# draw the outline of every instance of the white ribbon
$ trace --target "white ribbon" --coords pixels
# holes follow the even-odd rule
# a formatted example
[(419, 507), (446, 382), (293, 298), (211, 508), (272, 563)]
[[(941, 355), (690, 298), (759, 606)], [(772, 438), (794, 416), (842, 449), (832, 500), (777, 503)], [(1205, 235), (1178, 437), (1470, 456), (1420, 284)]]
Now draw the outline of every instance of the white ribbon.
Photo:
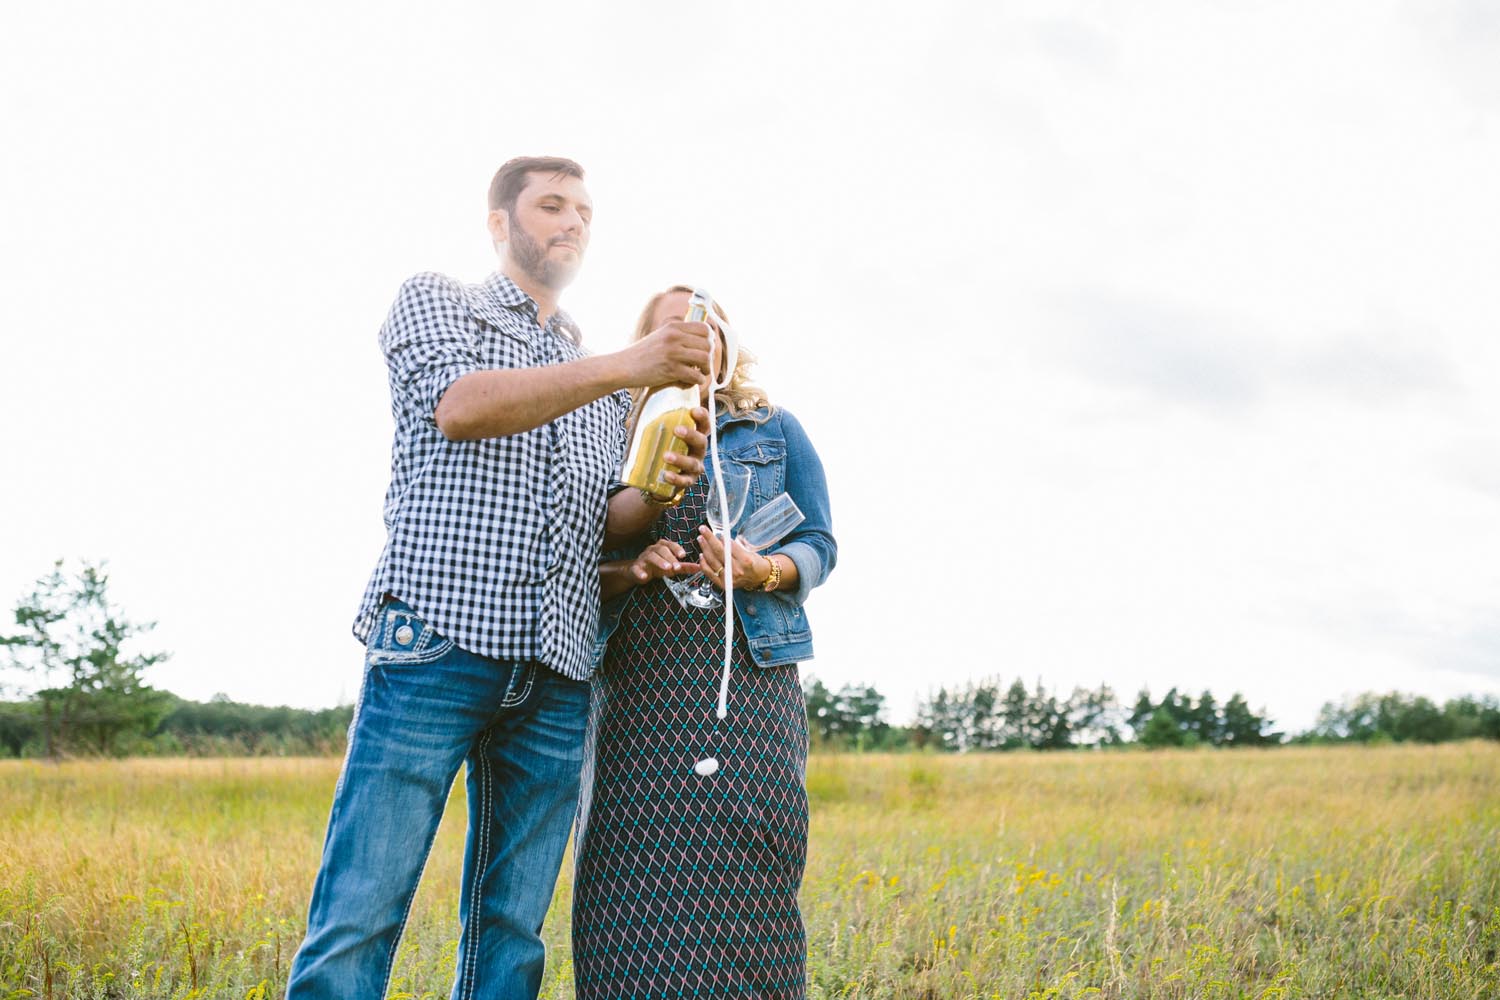
[[(725, 489), (717, 436), (717, 416), (716, 393), (729, 385), (735, 373), (726, 370), (723, 384), (717, 381), (719, 342), (716, 336), (711, 345), (711, 369), (708, 408), (710, 419), (710, 454), (716, 482), (720, 484), (717, 491), (720, 504), (721, 539), (724, 549), (724, 566), (725, 648), (722, 674), (715, 717), (721, 720), (726, 718), (733, 648), (734, 616), (732, 569), (733, 550), (728, 497)], [(732, 328), (714, 310), (715, 302), (705, 289), (695, 288), (695, 292), (706, 300), (709, 314), (728, 336), (737, 338)]]

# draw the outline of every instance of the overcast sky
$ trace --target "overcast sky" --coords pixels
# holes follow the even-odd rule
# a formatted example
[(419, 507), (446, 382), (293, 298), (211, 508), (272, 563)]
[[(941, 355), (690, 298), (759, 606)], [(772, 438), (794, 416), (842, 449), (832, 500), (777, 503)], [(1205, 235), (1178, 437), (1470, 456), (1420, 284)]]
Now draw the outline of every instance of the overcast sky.
[(477, 281), (496, 266), (484, 227), (485, 187), (498, 164), (515, 154), (569, 154), (584, 163), (597, 214), (583, 274), (563, 297), (596, 352), (620, 348), (644, 299), (670, 282), (706, 285), (731, 312), (773, 398), (799, 415), (827, 465), (841, 561), (809, 606), (822, 680), (876, 684), (901, 722), (932, 686), (997, 673), (1067, 691), (1075, 684), (1241, 692), (1291, 730), (1310, 725), (1320, 703), (1354, 691), (1399, 689), (1437, 697), (1500, 691), (1500, 9), (1484, 2), (866, 3), (447, 5), (264, 3), (33, 4), (9, 16), (0, 43), (0, 319), (6, 363), (0, 371), (0, 600), (8, 606), (60, 556), (109, 560), (113, 594), (129, 616), (160, 620), (148, 646), (175, 654), (149, 680), (182, 695), (324, 707), (356, 696), (362, 660), (348, 627), (380, 548), (392, 420), (376, 333), (401, 280), (426, 269)]

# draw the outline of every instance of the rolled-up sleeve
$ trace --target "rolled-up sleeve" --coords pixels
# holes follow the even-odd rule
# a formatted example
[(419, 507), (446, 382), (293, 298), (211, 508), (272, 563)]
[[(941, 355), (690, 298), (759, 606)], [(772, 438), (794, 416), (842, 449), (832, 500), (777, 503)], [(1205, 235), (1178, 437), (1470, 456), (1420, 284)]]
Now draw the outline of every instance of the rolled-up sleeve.
[(388, 364), (392, 387), (425, 421), (435, 424), (435, 412), (439, 401), (452, 383), (462, 376), (484, 368), (474, 333), (475, 322), (464, 304), (460, 288), (443, 275), (424, 272), (404, 282), (380, 333), (380, 343)]
[(781, 411), (781, 426), (787, 448), (787, 491), (805, 515), (805, 519), (776, 550), (788, 556), (798, 568), (798, 588), (788, 595), (799, 604), (804, 603), (812, 590), (825, 580), (837, 562), (837, 543), (833, 535), (827, 482), (820, 458), (801, 426), (789, 412)]

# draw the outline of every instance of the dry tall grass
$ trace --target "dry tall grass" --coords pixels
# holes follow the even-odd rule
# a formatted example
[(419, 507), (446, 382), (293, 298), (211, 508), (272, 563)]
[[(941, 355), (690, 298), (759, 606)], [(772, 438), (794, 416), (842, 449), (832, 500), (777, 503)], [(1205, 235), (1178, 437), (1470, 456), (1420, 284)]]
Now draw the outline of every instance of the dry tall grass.
[[(1446, 747), (944, 757), (817, 756), (812, 760), (813, 842), (804, 893), (812, 997), (1229, 998), (1500, 998), (1500, 746), (1471, 744)], [(278, 997), (300, 932), (338, 762), (331, 760), (150, 761), (0, 764), (0, 997)], [(396, 997), (446, 997), (451, 975), (463, 821), (460, 783), (439, 837), (397, 964)], [(572, 997), (566, 945), (567, 866), (546, 932), (551, 956), (543, 996)]]

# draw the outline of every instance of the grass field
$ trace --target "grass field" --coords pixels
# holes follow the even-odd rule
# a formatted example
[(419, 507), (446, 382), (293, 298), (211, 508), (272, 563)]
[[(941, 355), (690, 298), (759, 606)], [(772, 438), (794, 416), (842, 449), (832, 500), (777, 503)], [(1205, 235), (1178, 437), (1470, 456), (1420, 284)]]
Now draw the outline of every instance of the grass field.
[[(1466, 744), (1437, 747), (1289, 748), (1264, 751), (973, 756), (815, 756), (809, 771), (814, 831), (802, 902), (810, 943), (811, 997), (1036, 998), (1500, 998), (1500, 745)], [(0, 762), (0, 997), (277, 997), (298, 941), (338, 761), (311, 760), (166, 760), (66, 763)], [(445, 997), (450, 983), (463, 823), (460, 781), (397, 961), (393, 996)], [(546, 933), (550, 957), (543, 996), (572, 997), (567, 942), (569, 884), (566, 864)]]

